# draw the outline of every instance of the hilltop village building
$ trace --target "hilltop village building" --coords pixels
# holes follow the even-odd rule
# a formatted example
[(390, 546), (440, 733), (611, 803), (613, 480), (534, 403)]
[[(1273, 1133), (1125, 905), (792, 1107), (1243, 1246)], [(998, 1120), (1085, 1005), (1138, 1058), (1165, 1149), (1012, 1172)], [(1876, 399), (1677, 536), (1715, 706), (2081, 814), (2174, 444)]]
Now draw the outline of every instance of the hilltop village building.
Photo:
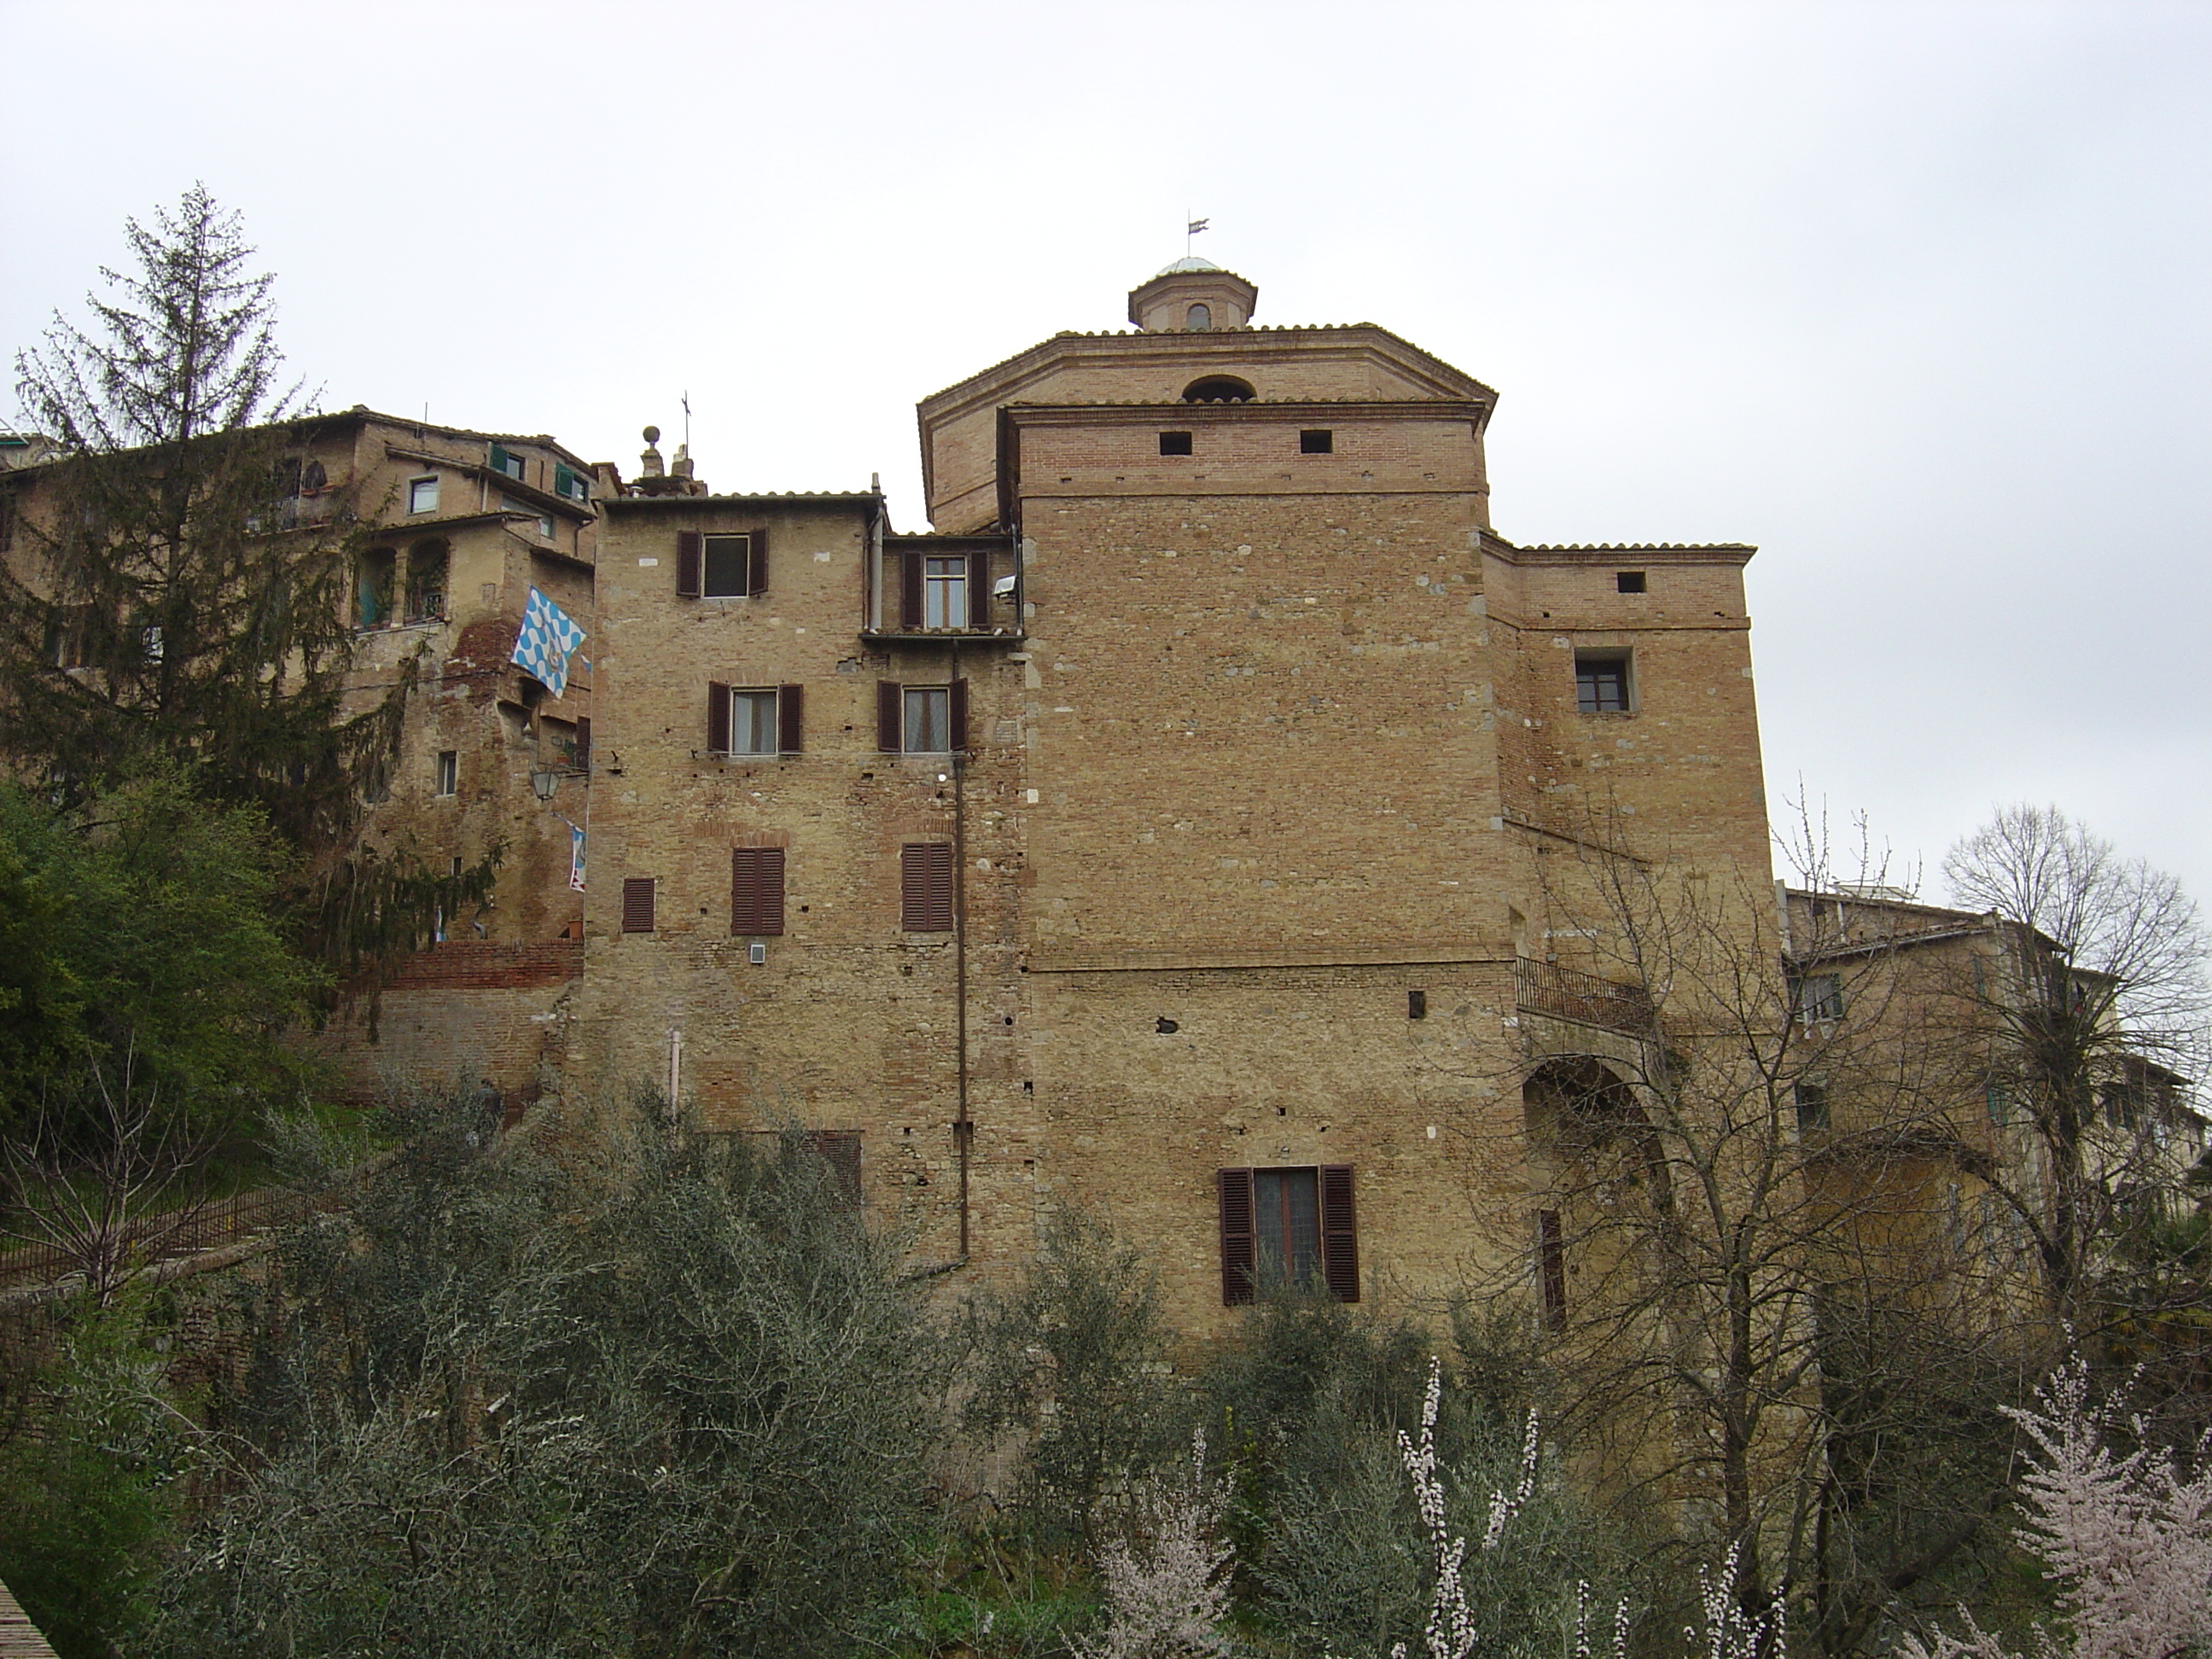
[[(1090, 1210), (1154, 1253), (1178, 1325), (1201, 1334), (1270, 1285), (1314, 1284), (1346, 1298), (1457, 1284), (1473, 1257), (1544, 1249), (1526, 1134), (1547, 1057), (1609, 1052), (1647, 1010), (1559, 899), (1616, 858), (1747, 893), (1771, 890), (1741, 546), (1520, 547), (1492, 529), (1484, 444), (1496, 393), (1381, 326), (1255, 326), (1255, 288), (1203, 260), (1180, 260), (1129, 295), (1130, 332), (1057, 335), (922, 401), (920, 429), (930, 533), (896, 532), (880, 493), (727, 495), (650, 446), (635, 479), (538, 438), (471, 432), (356, 410), (304, 424), (301, 514), (341, 490), (374, 522), (356, 578), (364, 699), (414, 663), (419, 686), (371, 836), (460, 864), (505, 844), (497, 891), (321, 1039), (363, 1085), (485, 1079), (518, 1101), (550, 1079), (571, 1092), (653, 1081), (717, 1131), (812, 1130), (871, 1213), (909, 1229), (922, 1257), (991, 1273), (1022, 1261), (1059, 1210)], [(507, 661), (531, 587), (557, 601), (587, 632), (562, 697)], [(573, 831), (588, 831), (587, 877), (572, 883)]]
[(1521, 1087), (1533, 1044), (1586, 1049), (1565, 1025), (1601, 1025), (1634, 994), (1591, 975), (1550, 915), (1559, 869), (1606, 853), (1590, 822), (1631, 824), (1669, 860), (1765, 889), (1768, 851), (1742, 580), (1748, 546), (1518, 547), (1491, 529), (1483, 446), (1495, 393), (1379, 326), (1254, 328), (1254, 286), (1199, 260), (1182, 260), (1130, 295), (1131, 333), (1059, 335), (923, 401), (919, 413), (931, 534), (895, 533), (878, 495), (619, 494), (600, 501), (591, 869), (567, 1068), (573, 1083), (662, 1082), (719, 1129), (803, 1124), (844, 1161), (869, 1209), (914, 1228), (923, 1255), (988, 1269), (1024, 1258), (1056, 1209), (1079, 1205), (1153, 1250), (1179, 1323), (1202, 1332), (1269, 1284), (1319, 1282), (1342, 1297), (1455, 1282), (1488, 1221), (1527, 1220)]

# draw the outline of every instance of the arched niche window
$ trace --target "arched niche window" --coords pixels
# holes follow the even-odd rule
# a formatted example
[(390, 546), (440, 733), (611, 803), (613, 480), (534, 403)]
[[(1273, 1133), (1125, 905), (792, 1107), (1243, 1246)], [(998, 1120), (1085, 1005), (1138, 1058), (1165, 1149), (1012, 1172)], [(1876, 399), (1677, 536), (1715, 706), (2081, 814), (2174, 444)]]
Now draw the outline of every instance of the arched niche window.
[(386, 627), (393, 620), (396, 556), (393, 549), (384, 547), (370, 549), (361, 555), (356, 571), (357, 610), (358, 625), (365, 629)]
[(1187, 329), (1193, 331), (1208, 331), (1212, 326), (1211, 307), (1202, 302), (1191, 304), (1187, 310), (1185, 321)]
[(1239, 379), (1228, 376), (1207, 376), (1194, 382), (1184, 389), (1183, 401), (1194, 403), (1218, 403), (1250, 400), (1255, 394), (1251, 385)]
[(1522, 1103), (1534, 1185), (1532, 1238), (1534, 1279), (1540, 1312), (1548, 1329), (1564, 1331), (1577, 1310), (1571, 1288), (1578, 1277), (1584, 1292), (1634, 1267), (1632, 1257), (1638, 1223), (1651, 1220), (1650, 1210), (1670, 1211), (1669, 1182), (1657, 1136), (1628, 1085), (1605, 1063), (1592, 1056), (1571, 1054), (1553, 1057), (1539, 1064), (1523, 1082)]
[(408, 554), (404, 622), (414, 623), (440, 620), (446, 617), (450, 557), (447, 544), (441, 539), (416, 543)]

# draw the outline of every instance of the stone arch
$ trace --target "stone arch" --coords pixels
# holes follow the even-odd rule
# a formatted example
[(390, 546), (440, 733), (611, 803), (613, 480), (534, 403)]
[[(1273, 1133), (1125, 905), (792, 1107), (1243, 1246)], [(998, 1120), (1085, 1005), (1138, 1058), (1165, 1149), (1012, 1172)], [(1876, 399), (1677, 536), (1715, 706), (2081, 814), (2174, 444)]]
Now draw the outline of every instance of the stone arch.
[(451, 556), (450, 545), (443, 538), (425, 538), (409, 547), (405, 575), (405, 622), (416, 623), (443, 620), (447, 613)]

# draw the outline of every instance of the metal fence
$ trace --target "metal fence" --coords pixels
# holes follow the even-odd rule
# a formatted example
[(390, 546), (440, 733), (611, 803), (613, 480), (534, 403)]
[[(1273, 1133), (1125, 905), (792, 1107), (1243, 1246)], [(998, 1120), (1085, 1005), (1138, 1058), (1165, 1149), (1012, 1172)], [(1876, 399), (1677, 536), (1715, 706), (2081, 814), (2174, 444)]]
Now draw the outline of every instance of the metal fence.
[(1632, 1033), (1645, 1031), (1652, 1025), (1654, 1012), (1650, 997), (1641, 987), (1613, 981), (1587, 972), (1522, 958), (1516, 968), (1516, 1000), (1522, 1010)]
[(208, 1204), (135, 1217), (106, 1237), (93, 1233), (65, 1243), (35, 1242), (0, 1251), (0, 1287), (52, 1284), (81, 1273), (98, 1261), (112, 1267), (143, 1267), (155, 1262), (204, 1254), (298, 1221), (315, 1206), (313, 1199), (283, 1188), (243, 1192)]

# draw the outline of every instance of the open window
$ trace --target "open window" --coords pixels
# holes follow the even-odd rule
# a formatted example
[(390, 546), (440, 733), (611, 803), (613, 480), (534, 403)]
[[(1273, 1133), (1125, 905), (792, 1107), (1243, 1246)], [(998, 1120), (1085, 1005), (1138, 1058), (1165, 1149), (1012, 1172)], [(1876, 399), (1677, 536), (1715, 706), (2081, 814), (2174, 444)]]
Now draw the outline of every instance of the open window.
[(1349, 1166), (1297, 1166), (1284, 1168), (1225, 1169), (1217, 1174), (1224, 1304), (1244, 1305), (1269, 1292), (1322, 1291), (1345, 1303), (1359, 1301), (1359, 1279), (1352, 1167)]
[(1796, 977), (1791, 985), (1796, 1018), (1802, 1024), (1826, 1023), (1841, 1019), (1846, 1008), (1841, 977), (1835, 974), (1810, 974)]
[(963, 630), (970, 626), (970, 562), (966, 553), (936, 553), (909, 549), (900, 558), (901, 625), (907, 630)]
[(963, 679), (945, 684), (921, 684), (878, 682), (878, 749), (888, 753), (942, 754), (964, 751), (968, 746), (967, 682)]
[(677, 538), (677, 588), (679, 598), (741, 598), (759, 596), (766, 592), (768, 583), (767, 538), (763, 530), (739, 532), (679, 532)]
[(397, 556), (393, 548), (372, 548), (362, 553), (356, 567), (356, 612), (359, 627), (366, 629), (386, 627), (394, 620)]
[(449, 548), (443, 540), (419, 542), (409, 550), (404, 600), (404, 621), (410, 623), (441, 620), (447, 616), (450, 555)]
[(736, 687), (710, 681), (708, 690), (708, 708), (707, 750), (716, 755), (769, 757), (801, 752), (803, 741), (803, 687), (795, 684), (769, 687)]

